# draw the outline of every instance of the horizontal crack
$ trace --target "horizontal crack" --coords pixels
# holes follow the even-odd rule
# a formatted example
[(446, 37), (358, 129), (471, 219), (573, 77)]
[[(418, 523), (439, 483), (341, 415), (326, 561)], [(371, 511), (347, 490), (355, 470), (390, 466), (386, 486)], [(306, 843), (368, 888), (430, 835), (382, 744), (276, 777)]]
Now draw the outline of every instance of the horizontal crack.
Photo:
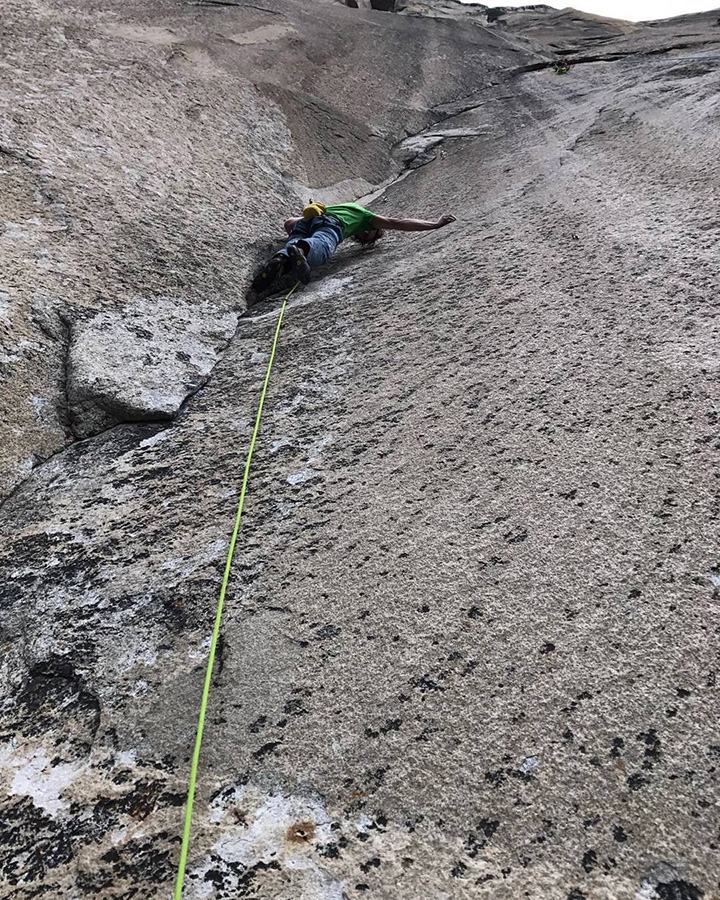
[[(79, 438), (72, 425), (72, 417), (68, 390), (69, 376), (70, 320), (58, 312), (57, 317), (63, 332), (63, 337), (66, 344), (62, 389), (63, 405), (58, 410), (58, 419), (66, 431), (67, 443), (53, 453), (34, 464), (29, 474), (12, 489), (0, 502), (0, 514), (4, 508), (36, 475), (39, 470), (50, 463), (59, 456), (79, 446), (95, 440), (120, 427), (135, 426), (166, 426), (176, 421), (183, 414), (194, 397), (207, 385), (238, 332), (240, 325), (239, 316), (232, 334), (218, 352), (218, 358), (208, 373), (183, 399), (176, 412), (166, 417), (149, 417), (145, 419), (131, 419), (119, 421), (96, 433), (85, 438)], [(58, 337), (47, 332), (51, 337)]]
[(233, 0), (197, 0), (192, 5), (201, 6), (220, 6), (240, 8), (247, 8), (265, 12), (282, 18), (286, 17), (282, 13), (263, 7), (252, 4), (248, 4), (240, 2), (233, 2)]
[(49, 456), (41, 460), (33, 466), (29, 474), (12, 489), (9, 494), (0, 501), (0, 515), (6, 506), (29, 482), (33, 480), (37, 473), (60, 456), (101, 437), (118, 428), (132, 426), (168, 426), (168, 420), (151, 419), (144, 421), (128, 421), (118, 422), (106, 429), (87, 438), (72, 441)]

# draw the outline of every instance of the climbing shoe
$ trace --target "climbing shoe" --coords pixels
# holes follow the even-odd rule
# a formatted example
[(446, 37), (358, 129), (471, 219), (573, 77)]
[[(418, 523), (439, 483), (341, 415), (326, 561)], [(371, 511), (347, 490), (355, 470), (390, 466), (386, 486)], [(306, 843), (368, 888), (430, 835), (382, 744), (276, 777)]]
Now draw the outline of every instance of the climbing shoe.
[(295, 278), (304, 284), (308, 283), (310, 279), (310, 268), (304, 253), (303, 253), (296, 243), (288, 248), (288, 253), (290, 260), (290, 266), (289, 273)]
[(266, 291), (284, 270), (288, 260), (284, 254), (277, 253), (265, 264), (252, 283), (252, 289), (258, 293)]

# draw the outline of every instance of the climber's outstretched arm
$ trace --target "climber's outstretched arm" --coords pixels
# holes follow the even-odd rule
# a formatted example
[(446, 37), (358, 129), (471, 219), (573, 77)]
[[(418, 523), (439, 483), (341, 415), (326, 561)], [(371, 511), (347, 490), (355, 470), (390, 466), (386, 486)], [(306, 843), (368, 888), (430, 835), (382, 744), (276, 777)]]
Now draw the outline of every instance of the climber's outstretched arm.
[(374, 216), (372, 227), (385, 230), (414, 231), (423, 231), (437, 229), (456, 221), (456, 217), (452, 215), (446, 214), (436, 221), (429, 221), (412, 219), (390, 218), (378, 215)]

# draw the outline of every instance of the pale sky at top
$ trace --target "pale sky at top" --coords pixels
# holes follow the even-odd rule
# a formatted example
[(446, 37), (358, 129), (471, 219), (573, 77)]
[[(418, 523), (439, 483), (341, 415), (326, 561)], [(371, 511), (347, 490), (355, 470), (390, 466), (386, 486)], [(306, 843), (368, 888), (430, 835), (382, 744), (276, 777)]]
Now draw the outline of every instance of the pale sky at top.
[(540, 3), (560, 9), (569, 6), (576, 9), (604, 16), (637, 21), (667, 18), (683, 14), (713, 10), (720, 7), (720, 0), (668, 0), (564, 0), (502, 0), (481, 0), (486, 6), (505, 6), (512, 7)]

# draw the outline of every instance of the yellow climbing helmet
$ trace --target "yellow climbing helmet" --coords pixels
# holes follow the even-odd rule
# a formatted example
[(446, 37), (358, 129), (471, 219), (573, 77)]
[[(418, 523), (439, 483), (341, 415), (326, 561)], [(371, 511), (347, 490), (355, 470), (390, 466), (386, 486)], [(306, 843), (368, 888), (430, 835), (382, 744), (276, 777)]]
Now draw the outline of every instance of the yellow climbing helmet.
[(306, 206), (303, 210), (303, 217), (310, 218), (323, 215), (326, 209), (326, 205), (318, 201), (315, 201)]

